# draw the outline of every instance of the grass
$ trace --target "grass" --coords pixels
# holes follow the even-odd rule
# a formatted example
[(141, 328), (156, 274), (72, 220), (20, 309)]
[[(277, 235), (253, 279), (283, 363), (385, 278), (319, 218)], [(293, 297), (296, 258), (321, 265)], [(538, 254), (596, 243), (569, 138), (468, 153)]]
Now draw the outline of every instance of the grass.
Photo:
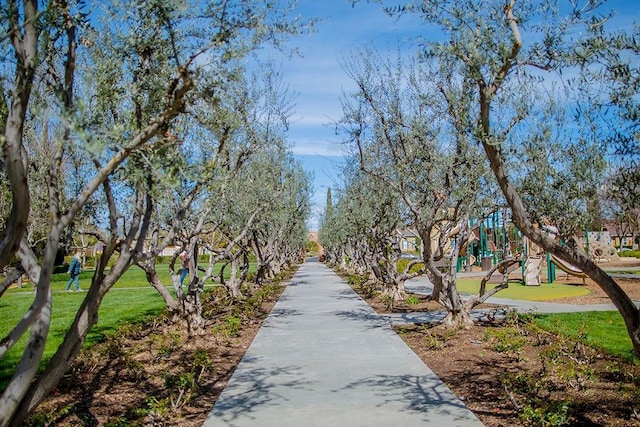
[[(530, 301), (549, 301), (562, 298), (581, 296), (591, 293), (587, 288), (579, 286), (554, 283), (552, 284), (543, 284), (540, 286), (527, 286), (517, 283), (510, 283), (508, 288), (498, 292), (495, 296), (501, 298), (505, 298)], [(479, 291), (481, 278), (458, 278), (456, 283), (459, 291), (463, 293), (475, 294)], [(486, 288), (491, 289), (498, 285), (489, 283)]]
[(613, 273), (614, 274), (640, 274), (640, 270), (636, 269), (622, 270), (618, 270), (606, 269), (608, 270), (604, 270), (609, 274)]
[(632, 345), (623, 320), (619, 312), (615, 311), (606, 311), (602, 312), (589, 312), (554, 314), (536, 314), (536, 323), (541, 327), (552, 332), (576, 338), (581, 332), (585, 334), (585, 343), (612, 355), (621, 357), (629, 361), (640, 362), (633, 355)]
[[(99, 310), (99, 320), (87, 336), (85, 347), (91, 346), (127, 323), (143, 322), (148, 316), (154, 316), (163, 312), (165, 305), (157, 291), (150, 286), (143, 271), (136, 266), (132, 266), (106, 295)], [(69, 277), (67, 273), (55, 274), (52, 279), (53, 303), (51, 326), (45, 347), (41, 368), (47, 363), (63, 340), (65, 334), (86, 294), (85, 292), (66, 292), (65, 288)], [(8, 290), (0, 300), (0, 339), (6, 336), (19, 321), (33, 302), (33, 289), (30, 283), (21, 289), (13, 288)], [(19, 360), (26, 345), (26, 334), (4, 357), (0, 358), (0, 390), (4, 390)], [(94, 271), (86, 271), (80, 274), (80, 288), (88, 289)], [(168, 266), (162, 264), (157, 270), (161, 280), (167, 285), (171, 284)], [(250, 271), (255, 271), (255, 264), (251, 264)], [(207, 285), (213, 285), (210, 281)]]
[[(85, 346), (90, 346), (102, 340), (104, 336), (112, 333), (125, 323), (134, 323), (144, 321), (147, 317), (160, 314), (165, 308), (164, 301), (156, 291), (148, 285), (144, 287), (139, 287), (132, 289), (117, 289), (107, 293), (99, 310), (99, 321), (88, 334)], [(51, 325), (44, 352), (41, 369), (56, 351), (74, 318), (78, 308), (84, 299), (85, 293), (64, 292), (54, 292)], [(5, 295), (0, 302), (0, 311), (3, 321), (0, 325), (0, 336), (4, 337), (19, 320), (33, 301), (33, 296), (31, 292), (23, 292), (10, 295)], [(26, 334), (0, 361), (0, 389), (4, 389), (21, 357), (27, 338)], [(61, 287), (67, 285), (65, 280)]]

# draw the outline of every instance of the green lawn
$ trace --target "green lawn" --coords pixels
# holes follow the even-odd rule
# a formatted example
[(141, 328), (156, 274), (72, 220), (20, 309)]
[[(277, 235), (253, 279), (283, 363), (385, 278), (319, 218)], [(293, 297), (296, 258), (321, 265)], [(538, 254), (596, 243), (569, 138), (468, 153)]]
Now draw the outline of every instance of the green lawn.
[(612, 270), (606, 269), (608, 270), (604, 270), (609, 274), (640, 274), (640, 270), (636, 269), (622, 270)]
[[(499, 291), (494, 297), (533, 301), (548, 301), (561, 298), (587, 295), (591, 292), (587, 288), (573, 285), (557, 284), (548, 284), (544, 283), (540, 286), (527, 286), (517, 283), (510, 283), (509, 288)], [(481, 278), (459, 278), (456, 283), (459, 291), (463, 293), (477, 294), (479, 290)], [(494, 284), (488, 284), (486, 288), (491, 289), (498, 285)]]
[[(92, 345), (124, 324), (143, 321), (146, 317), (160, 314), (165, 308), (164, 302), (158, 293), (147, 282), (145, 274), (140, 268), (132, 266), (106, 295), (99, 310), (99, 320), (87, 337), (86, 347)], [(86, 293), (82, 292), (66, 292), (65, 288), (69, 277), (67, 273), (55, 274), (52, 280), (53, 300), (52, 321), (43, 357), (43, 362), (49, 360), (62, 341)], [(0, 339), (6, 336), (24, 314), (33, 301), (33, 289), (30, 283), (21, 289), (9, 289), (0, 300)], [(17, 345), (0, 360), (0, 390), (3, 390), (22, 354), (26, 341), (26, 335)], [(93, 271), (86, 271), (80, 274), (80, 287), (85, 290), (89, 288)], [(161, 265), (157, 272), (164, 284), (171, 285), (168, 265)], [(255, 264), (251, 264), (250, 271), (255, 271)], [(206, 286), (212, 286), (213, 282), (208, 282)]]
[[(114, 289), (106, 295), (99, 311), (99, 320), (87, 337), (86, 346), (91, 345), (101, 340), (105, 334), (109, 334), (125, 323), (143, 321), (148, 315), (157, 315), (163, 311), (165, 307), (164, 302), (158, 293), (147, 284), (145, 288), (140, 286), (130, 289)], [(61, 342), (79, 307), (85, 295), (84, 292), (69, 292), (61, 291), (53, 293), (53, 305), (51, 326), (43, 357), (44, 362), (50, 359)], [(4, 337), (23, 315), (33, 301), (33, 293), (24, 291), (6, 295), (0, 300), (0, 315), (3, 320), (0, 324), (0, 336)], [(0, 360), (0, 389), (4, 388), (21, 356), (28, 336), (24, 336), (19, 343)], [(54, 288), (64, 289), (66, 282), (66, 276), (62, 281), (54, 283)]]
[(607, 353), (624, 358), (631, 361), (640, 362), (633, 355), (631, 342), (621, 315), (616, 311), (608, 311), (604, 312), (593, 312), (550, 314), (536, 314), (536, 323), (544, 329), (574, 337), (580, 333), (584, 333), (586, 343), (602, 350)]

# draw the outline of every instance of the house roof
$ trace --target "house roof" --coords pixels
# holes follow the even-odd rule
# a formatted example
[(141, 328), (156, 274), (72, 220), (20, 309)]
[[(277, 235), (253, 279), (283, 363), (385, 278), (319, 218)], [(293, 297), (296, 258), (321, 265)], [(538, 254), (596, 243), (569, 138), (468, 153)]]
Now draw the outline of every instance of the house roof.
[(401, 236), (399, 237), (406, 238), (417, 238), (419, 237), (418, 232), (410, 228), (409, 228), (401, 230), (402, 229), (396, 229), (396, 233)]
[(628, 224), (625, 223), (619, 224), (622, 227), (618, 227), (618, 224), (613, 223), (607, 223), (603, 225), (612, 237), (631, 237), (632, 233), (630, 232), (631, 228)]

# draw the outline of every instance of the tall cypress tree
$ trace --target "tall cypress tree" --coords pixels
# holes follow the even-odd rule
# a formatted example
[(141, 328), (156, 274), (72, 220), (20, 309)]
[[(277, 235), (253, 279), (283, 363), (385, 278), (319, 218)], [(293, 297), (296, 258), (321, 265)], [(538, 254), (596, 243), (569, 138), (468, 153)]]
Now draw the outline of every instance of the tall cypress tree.
[(332, 200), (331, 187), (329, 187), (327, 191), (327, 195), (325, 213), (324, 218), (328, 218), (332, 215), (333, 209), (332, 204)]

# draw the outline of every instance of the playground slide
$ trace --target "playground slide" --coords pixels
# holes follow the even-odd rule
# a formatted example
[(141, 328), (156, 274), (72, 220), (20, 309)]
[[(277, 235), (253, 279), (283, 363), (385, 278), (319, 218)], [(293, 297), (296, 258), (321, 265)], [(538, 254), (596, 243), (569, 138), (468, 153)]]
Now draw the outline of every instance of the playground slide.
[(566, 263), (552, 255), (551, 260), (556, 266), (568, 274), (571, 275), (585, 279), (587, 276), (586, 274), (574, 266), (570, 264)]
[(541, 269), (542, 257), (540, 256), (532, 256), (527, 258), (525, 265), (524, 280), (526, 286), (540, 286), (541, 283), (539, 274)]

